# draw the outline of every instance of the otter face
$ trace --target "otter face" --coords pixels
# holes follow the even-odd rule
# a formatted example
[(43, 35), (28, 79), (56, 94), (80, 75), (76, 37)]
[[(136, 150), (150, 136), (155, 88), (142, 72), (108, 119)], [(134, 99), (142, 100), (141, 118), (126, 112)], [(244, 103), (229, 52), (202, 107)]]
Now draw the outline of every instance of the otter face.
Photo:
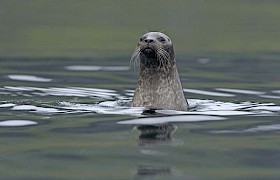
[(144, 34), (140, 39), (138, 45), (140, 49), (140, 52), (148, 58), (156, 58), (157, 55), (157, 51), (162, 51), (166, 49), (171, 46), (172, 46), (172, 43), (169, 37), (166, 35), (162, 33), (158, 32), (151, 32)]
[(135, 63), (139, 56), (142, 67), (154, 68), (159, 69), (167, 69), (173, 65), (175, 64), (175, 57), (173, 48), (173, 44), (168, 36), (160, 32), (150, 32), (145, 34), (141, 37), (133, 54), (131, 59), (132, 60), (130, 61)]
[(150, 32), (145, 34), (140, 38), (139, 45), (142, 44), (157, 43), (163, 45), (172, 45), (172, 43), (169, 37), (166, 35), (160, 32)]

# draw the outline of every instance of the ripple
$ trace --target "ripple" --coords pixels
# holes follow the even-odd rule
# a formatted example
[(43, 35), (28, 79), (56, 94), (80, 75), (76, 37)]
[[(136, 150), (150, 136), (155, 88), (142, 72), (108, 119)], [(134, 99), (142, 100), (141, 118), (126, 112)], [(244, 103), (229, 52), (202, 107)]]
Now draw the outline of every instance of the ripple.
[(255, 113), (251, 112), (241, 111), (235, 110), (229, 111), (231, 110), (222, 110), (220, 111), (216, 110), (208, 111), (210, 110), (203, 112), (195, 111), (185, 112), (181, 111), (167, 110), (156, 110), (156, 112), (161, 114), (168, 115), (179, 115), (177, 114), (186, 115), (205, 115), (222, 116), (226, 116), (243, 115), (255, 115)]
[(203, 64), (207, 64), (212, 60), (209, 58), (204, 57), (206, 58), (198, 58), (197, 61), (198, 63)]
[(237, 89), (221, 88), (216, 88), (216, 90), (220, 91), (229, 92), (243, 94), (254, 95), (258, 95), (265, 94), (265, 92), (259, 91), (247, 90)]
[[(36, 87), (16, 86), (18, 87), (10, 86), (4, 86), (3, 90), (11, 92), (16, 92), (17, 95), (21, 95), (26, 96), (32, 94), (30, 95), (43, 96), (59, 96), (80, 97), (96, 97), (104, 99), (111, 99), (119, 96), (121, 95), (117, 94), (115, 90), (102, 89), (92, 88), (71, 87), (60, 88), (58, 87), (40, 88)], [(25, 94), (28, 93), (30, 94)]]
[(4, 104), (0, 104), (0, 108), (7, 108), (15, 106), (15, 104), (11, 103), (6, 103)]
[(29, 111), (41, 114), (51, 114), (64, 112), (66, 111), (62, 111), (54, 108), (38, 107), (33, 105), (20, 105), (12, 107), (12, 110), (27, 111)]
[(179, 116), (175, 116), (161, 117), (143, 118), (135, 119), (131, 120), (123, 121), (118, 122), (118, 124), (124, 124), (129, 125), (127, 124), (134, 125), (149, 125), (162, 124), (174, 122), (195, 122), (208, 121), (212, 121), (225, 120), (228, 118), (212, 116), (200, 115), (187, 115), (181, 116), (181, 115)]
[(75, 65), (71, 66), (66, 66), (65, 69), (73, 71), (125, 71), (129, 70), (130, 67), (128, 66), (94, 66), (78, 65)]
[(280, 90), (274, 90), (276, 91), (271, 91), (274, 93), (280, 94)]
[(128, 96), (133, 97), (134, 95), (135, 90), (125, 90), (126, 93), (124, 93)]
[(251, 107), (246, 110), (255, 111), (257, 110), (258, 112), (259, 110), (273, 112), (280, 112), (280, 106), (274, 106), (274, 104), (270, 103), (272, 104), (258, 106), (254, 107)]
[(99, 104), (81, 104), (66, 102), (61, 102), (59, 108), (62, 109), (69, 110), (73, 110), (79, 112), (94, 112), (100, 114), (112, 114), (123, 115), (140, 116), (144, 116), (142, 115), (144, 108), (138, 107), (119, 106), (118, 101), (110, 101), (108, 102), (104, 102)]
[(271, 92), (275, 93), (279, 93), (280, 95), (280, 90), (275, 90)]
[(52, 80), (53, 79), (44, 78), (36, 76), (30, 75), (8, 75), (9, 78), (13, 80), (24, 81), (39, 82), (51, 82)]
[(208, 91), (201, 90), (191, 89), (184, 89), (184, 92), (192, 93), (197, 94), (206, 95), (213, 96), (228, 97), (233, 97), (236, 95), (231, 94), (223, 93)]
[(28, 120), (6, 120), (4, 121), (0, 121), (0, 126), (14, 127), (21, 126), (26, 126), (39, 124), (37, 122)]
[[(48, 107), (43, 107), (28, 103), (28, 104), (10, 101), (6, 101), (0, 102), (0, 108), (11, 108), (11, 110), (20, 111), (25, 111), (43, 114), (70, 113), (81, 113), (92, 112), (100, 114), (105, 114), (128, 115), (136, 117), (144, 117), (147, 115), (143, 115), (144, 107), (130, 107), (131, 102), (131, 98), (122, 96), (114, 90), (93, 88), (73, 87), (66, 87), (62, 88), (58, 87), (49, 87), (45, 88), (22, 86), (5, 86), (0, 88), (0, 92), (8, 92), (10, 96), (27, 96), (31, 97), (36, 96), (56, 96), (60, 97), (65, 96), (75, 97), (98, 98), (93, 102), (99, 101), (100, 103), (87, 104), (67, 102), (65, 101), (49, 105), (43, 105)], [(188, 99), (190, 110), (186, 112), (185, 111), (163, 110), (156, 110), (155, 112), (162, 115), (188, 115), (222, 116), (222, 117), (227, 116), (245, 115), (252, 116), (267, 116), (276, 115), (280, 110), (280, 106), (278, 106), (273, 103), (265, 103), (243, 102), (235, 103), (210, 100)], [(218, 93), (214, 95), (227, 96), (231, 96), (231, 94)], [(205, 94), (212, 94), (217, 92), (205, 91), (201, 91)], [(132, 93), (134, 90), (124, 90), (124, 93)], [(202, 90), (194, 90), (196, 92), (198, 92)], [(117, 100), (109, 100), (111, 99), (119, 99)]]
[[(275, 112), (275, 108), (276, 109), (280, 108), (280, 106), (277, 106), (273, 103), (264, 103), (244, 102), (237, 103), (207, 100), (203, 100), (189, 99), (188, 101), (191, 107), (195, 113), (205, 113), (209, 112), (212, 115), (222, 115), (219, 113), (222, 113), (226, 115), (236, 115), (249, 114), (253, 114), (260, 113), (259, 111), (260, 109), (265, 110), (266, 110), (271, 113)], [(211, 113), (216, 113), (214, 114)]]
[(253, 133), (260, 132), (275, 131), (280, 130), (280, 124), (275, 124), (271, 125), (264, 125), (250, 128), (243, 130), (221, 130), (209, 131), (212, 133), (221, 134), (226, 133), (224, 134), (229, 133)]
[(280, 96), (268, 95), (259, 95), (259, 97), (271, 99), (280, 99)]
[[(210, 100), (205, 100), (189, 99), (189, 102), (191, 109), (190, 111), (163, 110), (155, 110), (155, 113), (162, 115), (188, 115), (219, 116), (223, 117), (226, 116), (235, 116), (239, 115), (260, 116), (269, 116), (274, 115), (280, 112), (280, 107), (272, 103), (253, 103), (249, 102), (237, 103), (222, 102)], [(95, 104), (84, 104), (68, 102), (64, 101), (50, 107), (41, 107), (33, 105), (17, 105), (13, 103), (8, 103), (0, 104), (0, 108), (1, 107), (11, 108), (11, 110), (27, 111), (42, 114), (70, 113), (83, 113), (92, 112), (100, 114), (105, 114), (128, 115), (138, 117), (143, 117), (148, 116), (142, 113), (146, 109), (143, 107), (130, 107), (131, 100), (118, 100), (116, 101), (106, 101)]]

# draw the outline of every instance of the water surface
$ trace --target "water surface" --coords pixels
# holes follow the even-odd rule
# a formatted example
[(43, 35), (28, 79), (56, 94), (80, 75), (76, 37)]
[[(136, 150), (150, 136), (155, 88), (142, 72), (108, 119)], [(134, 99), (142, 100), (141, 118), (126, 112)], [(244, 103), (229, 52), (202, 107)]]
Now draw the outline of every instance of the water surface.
[(279, 119), (280, 115), (279, 56), (274, 54), (248, 55), (221, 55), (212, 56), (194, 56), (178, 57), (177, 61), (185, 94), (191, 107), (190, 111), (185, 112), (166, 110), (149, 110), (142, 108), (130, 108), (130, 104), (137, 81), (138, 71), (129, 67), (129, 57), (109, 58), (29, 58), (0, 58), (0, 117), (1, 153), (0, 174), (3, 179), (215, 179), (219, 178), (236, 179), (279, 179), (280, 158), (279, 139), (280, 126)]

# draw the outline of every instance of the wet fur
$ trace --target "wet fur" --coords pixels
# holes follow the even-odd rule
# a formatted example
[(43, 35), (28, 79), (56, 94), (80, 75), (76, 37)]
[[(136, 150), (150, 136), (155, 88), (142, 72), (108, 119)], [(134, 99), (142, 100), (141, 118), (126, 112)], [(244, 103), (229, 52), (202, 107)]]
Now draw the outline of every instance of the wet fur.
[[(158, 41), (156, 37), (163, 35), (168, 38), (167, 36), (161, 33), (155, 32), (149, 32), (151, 33), (155, 33), (157, 34), (152, 34), (155, 42), (151, 43), (139, 42), (136, 49), (131, 58), (131, 62), (137, 62), (138, 57), (140, 60), (140, 71), (139, 78), (132, 102), (132, 106), (137, 107), (147, 107), (161, 109), (168, 109), (186, 111), (188, 108), (188, 104), (184, 96), (184, 95), (176, 65), (175, 56), (172, 43), (170, 42), (163, 43)], [(155, 57), (150, 57), (149, 58), (150, 54), (145, 54), (145, 48), (151, 48), (155, 53)], [(144, 37), (148, 35), (150, 37), (148, 33), (142, 36)]]

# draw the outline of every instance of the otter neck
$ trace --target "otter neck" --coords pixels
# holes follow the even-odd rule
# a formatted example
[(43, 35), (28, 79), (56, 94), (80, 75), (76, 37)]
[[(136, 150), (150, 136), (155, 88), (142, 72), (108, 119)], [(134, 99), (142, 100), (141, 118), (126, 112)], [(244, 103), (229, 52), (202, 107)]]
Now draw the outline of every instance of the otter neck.
[(188, 105), (185, 99), (183, 91), (174, 58), (173, 60), (169, 59), (172, 62), (170, 66), (166, 67), (161, 67), (154, 65), (147, 64), (152, 60), (156, 61), (156, 59), (140, 59), (140, 77), (138, 81), (137, 87), (135, 91), (133, 99), (132, 106), (137, 107), (147, 107), (168, 109), (177, 110), (188, 110)]
[(156, 73), (168, 73), (174, 69), (174, 66), (176, 69), (176, 64), (175, 59), (167, 60), (169, 61), (162, 60), (162, 61), (157, 59), (156, 57), (146, 57), (145, 55), (141, 54), (140, 55), (140, 75), (144, 70), (146, 73), (150, 73), (149, 72), (153, 74)]
[(160, 87), (164, 84), (169, 84), (170, 80), (175, 79), (177, 80), (177, 73), (178, 75), (175, 59), (169, 59), (168, 62), (161, 62), (156, 58), (148, 58), (144, 56), (140, 57), (140, 77), (142, 77), (142, 80), (140, 84), (144, 86), (150, 86), (151, 89)]

